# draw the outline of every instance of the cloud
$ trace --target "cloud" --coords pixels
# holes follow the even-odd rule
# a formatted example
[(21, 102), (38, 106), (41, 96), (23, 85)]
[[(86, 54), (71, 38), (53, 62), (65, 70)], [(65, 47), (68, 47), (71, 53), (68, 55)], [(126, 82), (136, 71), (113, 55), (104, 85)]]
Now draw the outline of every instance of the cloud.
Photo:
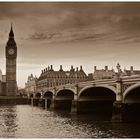
[[(127, 19), (133, 19), (133, 17), (137, 17), (139, 18), (140, 7), (140, 3), (130, 3), (126, 3), (112, 2), (114, 3), (108, 2), (59, 2), (11, 2), (1, 2), (0, 5), (0, 17), (6, 18), (7, 17), (21, 17), (25, 16), (32, 17), (36, 16), (45, 17), (49, 16), (57, 18), (62, 20), (62, 19), (70, 21), (71, 22), (67, 24), (72, 24), (85, 25), (92, 23), (97, 20), (101, 20), (106, 18), (108, 20), (112, 19), (113, 22), (115, 18), (111, 18), (117, 16), (117, 18), (122, 19), (120, 20)], [(91, 21), (89, 22), (87, 24), (87, 21)]]
[[(98, 25), (98, 29), (104, 25), (104, 28), (108, 27), (108, 26), (122, 30), (132, 30), (130, 31), (136, 30), (137, 32), (139, 25), (140, 27), (140, 3), (136, 3), (108, 2), (19, 2), (1, 2), (0, 5), (0, 20), (5, 20), (10, 19), (18, 24), (18, 29), (20, 32), (23, 27), (27, 33), (30, 34), (30, 39), (44, 40), (42, 39), (51, 39), (55, 38), (60, 39), (63, 35), (64, 34), (59, 32), (61, 31), (61, 32), (73, 29), (77, 29), (82, 30), (89, 27), (93, 28), (97, 28)], [(91, 38), (90, 36), (88, 37), (84, 37), (87, 38)]]
[(107, 35), (104, 33), (92, 33), (85, 31), (82, 32), (80, 31), (81, 32), (75, 31), (76, 32), (72, 31), (74, 32), (64, 31), (66, 32), (56, 33), (36, 33), (28, 36), (30, 37), (28, 38), (29, 40), (40, 41), (44, 40), (48, 43), (61, 42), (77, 41), (78, 40), (92, 40), (96, 41), (102, 38), (102, 39)]
[(43, 40), (55, 38), (58, 38), (62, 35), (59, 33), (45, 33), (47, 34), (43, 33), (37, 33), (36, 31), (36, 33), (29, 35), (29, 39), (34, 40)]
[[(19, 27), (19, 31), (22, 25), (24, 29), (27, 28), (25, 36), (30, 35), (27, 37), (21, 37), (29, 40), (40, 41), (45, 41), (49, 43), (57, 42), (61, 42), (81, 40), (92, 40), (96, 41), (101, 39), (107, 39), (111, 40), (114, 36), (114, 41), (120, 42), (126, 40), (131, 39), (131, 37), (123, 37), (126, 35), (122, 35), (122, 39), (114, 32), (120, 32), (128, 30), (130, 31), (129, 34), (131, 34), (134, 32), (140, 32), (138, 29), (140, 25), (140, 3), (134, 3), (104, 2), (100, 3), (96, 2), (67, 2), (69, 3), (61, 2), (52, 2), (54, 3), (49, 2), (35, 3), (36, 2), (28, 3), (19, 3), (0, 3), (0, 7), (2, 7), (0, 14), (0, 18), (2, 16), (6, 18), (7, 16), (10, 17), (19, 18), (18, 22), (20, 22)], [(4, 8), (7, 9), (6, 13), (2, 12)], [(22, 21), (24, 18), (24, 22)]]
[[(62, 29), (70, 27), (80, 28), (81, 27), (98, 24), (100, 22), (110, 22), (115, 23), (124, 22), (122, 23), (131, 22), (136, 22), (139, 20), (140, 16), (139, 17), (140, 9), (140, 3), (126, 3), (112, 2), (114, 3), (108, 2), (57, 2), (52, 2), (54, 3), (48, 2), (19, 2), (21, 3), (15, 2), (10, 2), (4, 3), (6, 2), (1, 2), (0, 5), (0, 17), (1, 19), (6, 18), (23, 18), (28, 17), (31, 19), (38, 18), (42, 19), (43, 18), (49, 22), (47, 23), (51, 23), (58, 28), (58, 27)], [(51, 26), (51, 24), (48, 25)]]
[[(36, 32), (30, 35), (29, 36), (27, 39), (33, 41), (37, 41), (35, 42), (41, 41), (41, 42), (43, 41), (47, 43), (55, 43), (62, 42), (79, 41), (93, 41), (97, 43), (102, 43), (102, 41), (113, 41), (117, 43), (132, 43), (139, 42), (140, 38), (140, 32), (136, 32), (129, 30), (126, 29), (122, 30), (118, 28), (117, 28), (114, 30), (113, 28), (109, 28), (105, 27), (107, 29), (90, 28), (83, 29), (79, 30), (79, 29), (68, 30), (56, 32)], [(101, 28), (101, 26), (99, 27)], [(103, 26), (102, 28), (104, 28)]]

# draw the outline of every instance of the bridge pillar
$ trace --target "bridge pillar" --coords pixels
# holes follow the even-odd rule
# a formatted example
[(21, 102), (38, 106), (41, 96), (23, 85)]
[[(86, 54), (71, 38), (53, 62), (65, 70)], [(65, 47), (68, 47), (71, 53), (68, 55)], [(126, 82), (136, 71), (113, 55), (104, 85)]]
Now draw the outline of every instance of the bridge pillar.
[(123, 114), (124, 104), (122, 102), (116, 101), (113, 103), (113, 107), (112, 118), (112, 122), (122, 122), (123, 120)]
[(122, 102), (123, 98), (122, 91), (122, 83), (121, 79), (118, 79), (116, 82), (116, 88), (117, 92), (116, 97), (116, 101), (121, 102)]
[(54, 108), (54, 100), (52, 99), (51, 101), (50, 110), (53, 110)]
[(77, 107), (78, 97), (78, 93), (79, 89), (78, 91), (78, 85), (76, 85), (76, 93), (74, 95), (74, 99), (72, 100), (71, 109), (71, 114), (76, 114), (77, 112)]
[(45, 110), (47, 110), (47, 98), (45, 98)]
[(56, 91), (56, 87), (54, 87), (53, 90), (53, 95), (51, 100), (50, 109), (50, 110), (54, 110), (55, 104), (55, 99)]
[(31, 99), (31, 105), (33, 106), (34, 105), (33, 100), (33, 96)]
[(71, 109), (71, 114), (73, 114), (77, 113), (77, 94), (74, 95), (74, 100), (72, 100)]
[(39, 106), (39, 98), (33, 98), (33, 106)]
[(112, 122), (122, 122), (123, 120), (123, 112), (124, 104), (122, 102), (123, 98), (122, 93), (122, 82), (120, 78), (116, 81), (116, 88), (117, 92), (116, 96), (116, 100), (113, 104), (112, 118)]
[(34, 106), (35, 102), (34, 104), (35, 100), (34, 102), (35, 97), (35, 93), (33, 93), (33, 97), (31, 97), (31, 105)]
[(53, 95), (51, 100), (50, 109), (50, 110), (54, 110), (55, 106), (55, 95)]
[(45, 102), (45, 99), (41, 97), (40, 99), (39, 97), (39, 102), (38, 106), (41, 107), (43, 107), (44, 109), (45, 104), (44, 106)]

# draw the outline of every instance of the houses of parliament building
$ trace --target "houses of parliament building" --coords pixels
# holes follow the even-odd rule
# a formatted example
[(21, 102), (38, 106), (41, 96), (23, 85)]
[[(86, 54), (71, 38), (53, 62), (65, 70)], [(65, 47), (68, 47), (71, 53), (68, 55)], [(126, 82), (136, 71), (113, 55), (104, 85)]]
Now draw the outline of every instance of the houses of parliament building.
[(87, 76), (83, 69), (82, 70), (82, 66), (81, 65), (79, 70), (77, 66), (76, 70), (73, 66), (70, 67), (72, 68), (68, 71), (63, 70), (62, 65), (60, 65), (60, 69), (56, 71), (57, 70), (54, 70), (52, 65), (42, 70), (40, 75), (39, 78), (33, 76), (33, 74), (29, 75), (27, 81), (25, 84), (25, 90), (27, 94), (31, 94), (36, 92), (37, 89), (42, 89), (42, 90), (47, 87), (53, 87), (63, 85), (69, 84), (73, 84), (79, 82), (87, 81)]
[(17, 53), (17, 47), (14, 37), (14, 33), (12, 28), (12, 24), (11, 27), (11, 29), (9, 33), (9, 37), (5, 48), (6, 66), (6, 75), (2, 75), (1, 69), (0, 72), (0, 96), (7, 96), (11, 97), (16, 96), (17, 92), (17, 88), (16, 73)]

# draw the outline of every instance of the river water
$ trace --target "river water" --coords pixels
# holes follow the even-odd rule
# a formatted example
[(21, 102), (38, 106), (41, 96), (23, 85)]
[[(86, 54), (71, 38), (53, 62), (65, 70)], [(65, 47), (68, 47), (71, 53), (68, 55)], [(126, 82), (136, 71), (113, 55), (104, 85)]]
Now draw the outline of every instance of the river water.
[(109, 121), (103, 119), (95, 118), (94, 115), (69, 115), (71, 114), (65, 112), (47, 111), (41, 108), (37, 107), (33, 107), (29, 105), (18, 105), (12, 106), (8, 105), (10, 106), (0, 106), (0, 137), (3, 138), (136, 138), (140, 137), (140, 124), (138, 123), (112, 123)]

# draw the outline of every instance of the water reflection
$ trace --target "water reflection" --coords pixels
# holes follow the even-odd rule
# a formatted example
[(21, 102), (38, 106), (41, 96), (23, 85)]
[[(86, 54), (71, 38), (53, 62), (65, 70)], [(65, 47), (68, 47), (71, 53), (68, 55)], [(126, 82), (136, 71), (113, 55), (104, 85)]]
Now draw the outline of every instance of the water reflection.
[(27, 105), (18, 105), (16, 106), (0, 106), (0, 137), (3, 138), (136, 138), (140, 137), (140, 132), (139, 134), (140, 126), (138, 123), (112, 123), (108, 120), (105, 118), (99, 118), (95, 117), (95, 114), (89, 115), (70, 115), (70, 114), (63, 111), (60, 112), (56, 111), (47, 111), (43, 109), (38, 107), (34, 107)]
[(1, 111), (0, 116), (0, 133), (1, 137), (7, 137), (7, 138), (11, 137), (15, 137), (15, 132), (17, 127), (16, 122), (16, 115), (17, 117), (16, 110), (16, 106), (1, 106), (0, 109), (0, 113)]

